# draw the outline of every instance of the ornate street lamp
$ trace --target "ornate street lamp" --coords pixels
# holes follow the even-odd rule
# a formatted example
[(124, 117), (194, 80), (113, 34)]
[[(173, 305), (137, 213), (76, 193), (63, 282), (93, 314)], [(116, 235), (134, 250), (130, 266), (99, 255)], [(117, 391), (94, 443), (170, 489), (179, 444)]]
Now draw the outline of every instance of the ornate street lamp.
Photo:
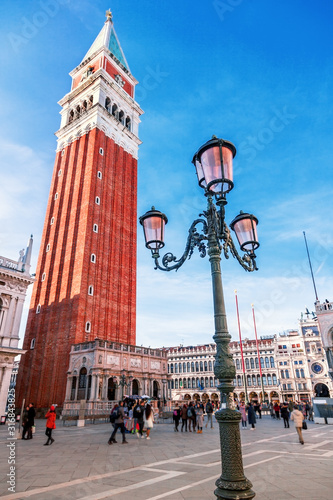
[[(233, 159), (237, 153), (233, 143), (214, 137), (198, 150), (193, 159), (198, 178), (199, 186), (204, 189), (207, 200), (207, 209), (192, 223), (183, 255), (178, 259), (170, 252), (166, 253), (160, 262), (159, 250), (164, 247), (164, 232), (167, 216), (153, 208), (138, 219), (143, 226), (146, 245), (151, 251), (155, 264), (155, 269), (170, 271), (179, 269), (187, 259), (191, 257), (196, 246), (201, 257), (205, 257), (207, 247), (211, 269), (214, 309), (215, 334), (213, 338), (216, 343), (216, 359), (214, 373), (219, 382), (218, 389), (221, 394), (221, 408), (214, 414), (219, 424), (222, 465), (222, 473), (216, 484), (215, 496), (220, 499), (252, 499), (255, 495), (250, 481), (244, 476), (239, 425), (242, 416), (236, 411), (232, 395), (236, 370), (229, 347), (231, 336), (228, 331), (222, 284), (221, 268), (220, 264), (222, 250), (225, 258), (229, 259), (229, 252), (234, 256), (245, 270), (250, 272), (257, 270), (255, 251), (259, 246), (256, 229), (258, 221), (253, 215), (241, 212), (232, 222), (231, 227), (235, 233), (244, 255), (239, 255), (231, 237), (230, 231), (225, 221), (226, 194), (233, 188)], [(200, 232), (196, 226), (201, 226)], [(216, 206), (212, 198), (215, 197)]]
[(126, 374), (126, 370), (122, 369), (124, 370), (121, 371), (120, 380), (118, 383), (116, 377), (113, 377), (113, 381), (115, 385), (116, 388), (121, 387), (122, 389), (122, 400), (124, 397), (124, 387), (128, 387), (129, 388), (132, 382), (133, 378), (133, 376), (129, 376), (129, 380), (127, 383), (125, 372)]

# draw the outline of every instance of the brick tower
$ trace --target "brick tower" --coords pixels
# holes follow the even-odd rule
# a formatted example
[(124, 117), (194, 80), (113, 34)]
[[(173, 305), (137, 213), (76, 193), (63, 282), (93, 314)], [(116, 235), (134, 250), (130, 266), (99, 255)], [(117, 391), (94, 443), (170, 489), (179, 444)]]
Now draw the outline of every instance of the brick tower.
[(65, 398), (66, 376), (71, 345), (97, 338), (131, 344), (136, 344), (136, 237), (137, 215), (137, 179), (138, 127), (142, 111), (134, 99), (134, 89), (137, 82), (132, 75), (114, 29), (111, 12), (107, 12), (107, 20), (80, 65), (71, 72), (72, 90), (59, 102), (62, 107), (60, 129), (57, 133), (57, 150), (37, 267), (36, 280), (32, 296), (23, 349), (28, 350), (21, 360), (17, 383), (17, 402), (31, 401), (40, 409), (55, 403), (61, 406)]

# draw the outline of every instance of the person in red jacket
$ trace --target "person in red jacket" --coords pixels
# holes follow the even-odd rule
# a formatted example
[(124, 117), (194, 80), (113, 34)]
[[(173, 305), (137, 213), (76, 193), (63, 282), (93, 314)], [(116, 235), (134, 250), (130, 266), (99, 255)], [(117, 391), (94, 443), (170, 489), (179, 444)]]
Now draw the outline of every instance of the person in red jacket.
[(45, 433), (48, 438), (47, 442), (43, 445), (48, 445), (53, 443), (55, 441), (52, 437), (52, 430), (56, 428), (56, 426), (55, 422), (56, 418), (55, 407), (52, 405), (49, 410), (45, 416), (46, 419), (47, 417), (46, 427), (46, 431)]

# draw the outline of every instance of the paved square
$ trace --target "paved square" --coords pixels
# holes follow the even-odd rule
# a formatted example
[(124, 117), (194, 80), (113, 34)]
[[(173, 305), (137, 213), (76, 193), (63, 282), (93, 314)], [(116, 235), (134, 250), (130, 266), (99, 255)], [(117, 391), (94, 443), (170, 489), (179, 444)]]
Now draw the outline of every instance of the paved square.
[[(221, 473), (218, 427), (216, 421), (213, 429), (204, 429), (203, 434), (174, 432), (172, 424), (156, 424), (151, 433), (151, 440), (139, 439), (133, 435), (127, 435), (128, 445), (121, 445), (121, 434), (117, 436), (118, 443), (111, 446), (107, 444), (111, 431), (110, 424), (89, 425), (84, 428), (64, 427), (61, 421), (57, 421), (57, 428), (54, 432), (55, 443), (51, 446), (42, 446), (47, 439), (44, 435), (45, 421), (37, 420), (36, 433), (31, 441), (17, 440), (15, 444), (16, 462), (16, 483), (15, 494), (7, 490), (10, 469), (7, 426), (0, 426), (1, 455), (1, 478), (0, 495), (7, 500), (31, 498), (38, 500), (74, 499), (87, 500), (131, 500), (156, 500), (160, 499), (175, 500), (191, 499), (214, 500), (215, 481)], [(333, 496), (333, 426), (308, 423), (308, 430), (304, 432), (305, 446), (299, 445), (293, 423), (289, 429), (284, 429), (282, 421), (276, 421), (265, 415), (262, 420), (258, 420), (256, 430), (241, 430), (245, 475), (252, 481), (257, 500), (289, 500), (293, 499), (330, 500)]]

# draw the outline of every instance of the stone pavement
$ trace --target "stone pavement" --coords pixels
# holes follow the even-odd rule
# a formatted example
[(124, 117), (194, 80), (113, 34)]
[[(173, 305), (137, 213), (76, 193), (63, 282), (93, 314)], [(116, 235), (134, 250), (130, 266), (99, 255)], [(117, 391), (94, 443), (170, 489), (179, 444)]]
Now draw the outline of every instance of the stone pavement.
[[(191, 499), (216, 500), (214, 483), (221, 473), (218, 427), (216, 421), (213, 429), (204, 429), (203, 434), (174, 432), (172, 424), (156, 424), (151, 433), (151, 440), (139, 439), (132, 435), (127, 435), (129, 444), (122, 446), (120, 433), (118, 443), (111, 446), (107, 444), (111, 428), (110, 424), (89, 425), (83, 428), (63, 427), (62, 422), (57, 420), (57, 428), (53, 433), (56, 442), (51, 446), (42, 446), (46, 439), (44, 435), (45, 421), (37, 420), (34, 440), (27, 441), (17, 440), (14, 447), (16, 464), (16, 485), (15, 494), (8, 491), (9, 468), (8, 459), (10, 453), (7, 426), (0, 426), (0, 496), (7, 500), (21, 499), (52, 500), (78, 499), (83, 500), (156, 500), (160, 499), (175, 500)], [(289, 429), (284, 429), (282, 421), (276, 421), (265, 415), (262, 420), (258, 420), (256, 430), (241, 430), (245, 475), (252, 481), (257, 500), (331, 500), (333, 496), (333, 426), (308, 423), (308, 431), (303, 431), (305, 446), (299, 445), (293, 423)]]

